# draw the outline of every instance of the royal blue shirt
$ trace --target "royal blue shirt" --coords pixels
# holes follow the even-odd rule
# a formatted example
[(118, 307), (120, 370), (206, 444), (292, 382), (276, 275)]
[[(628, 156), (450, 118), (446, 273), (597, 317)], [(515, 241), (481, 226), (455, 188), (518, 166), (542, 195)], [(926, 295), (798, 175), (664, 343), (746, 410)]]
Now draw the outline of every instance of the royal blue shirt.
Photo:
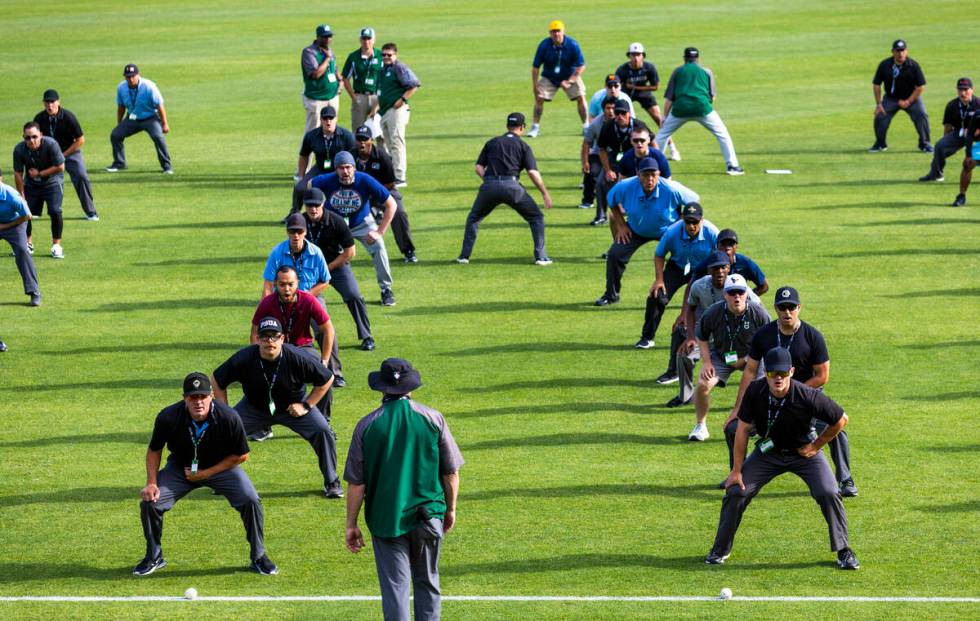
[[(622, 177), (629, 177), (637, 175), (636, 166), (636, 154), (634, 149), (628, 149), (623, 155), (619, 162), (619, 172)], [(654, 158), (657, 162), (660, 169), (660, 174), (662, 178), (669, 178), (672, 176), (670, 166), (668, 161), (664, 154), (659, 150), (651, 147), (649, 150), (649, 156)]]
[[(757, 286), (763, 284), (766, 280), (764, 273), (758, 265), (750, 258), (742, 254), (736, 253), (735, 260), (730, 267), (730, 274), (738, 274), (742, 276), (747, 280), (751, 281)], [(692, 273), (692, 282), (710, 273), (707, 266), (711, 257), (709, 256), (697, 264)]]
[(268, 258), (263, 274), (263, 279), (274, 283), (279, 266), (286, 265), (293, 267), (297, 272), (300, 290), (308, 292), (316, 285), (320, 283), (329, 282), (331, 278), (324, 255), (317, 245), (306, 241), (305, 246), (297, 261), (290, 251), (289, 240), (285, 240), (273, 248)]
[(0, 183), (0, 223), (5, 224), (9, 223), (26, 216), (29, 214), (28, 206), (24, 200), (14, 188), (3, 183)]
[(716, 250), (716, 244), (718, 229), (705, 218), (697, 235), (693, 238), (689, 237), (683, 221), (676, 222), (669, 227), (661, 238), (655, 252), (656, 257), (665, 258), (669, 253), (671, 261), (688, 273), (692, 266), (696, 265)]
[(586, 63), (579, 44), (574, 39), (566, 35), (561, 45), (556, 46), (550, 37), (543, 40), (538, 47), (532, 64), (533, 68), (539, 68), (544, 64), (544, 68), (540, 75), (552, 82), (556, 86), (570, 77), (575, 70)]
[(326, 197), (325, 207), (345, 218), (350, 229), (354, 229), (362, 224), (376, 225), (370, 209), (373, 200), (377, 204), (381, 204), (387, 201), (391, 193), (382, 185), (368, 174), (360, 172), (355, 172), (354, 181), (350, 186), (341, 185), (338, 173), (331, 173), (315, 176), (311, 182), (311, 186), (321, 190)]
[(612, 208), (619, 204), (626, 214), (628, 227), (634, 232), (648, 238), (660, 239), (670, 225), (678, 220), (681, 207), (690, 202), (699, 200), (699, 195), (681, 184), (661, 177), (650, 194), (645, 193), (638, 177), (632, 177), (616, 184), (607, 194), (608, 203)]
[(128, 119), (135, 114), (135, 120), (143, 120), (157, 116), (157, 108), (165, 102), (155, 83), (141, 76), (135, 90), (129, 87), (128, 81), (123, 80), (117, 88), (117, 104), (126, 107), (126, 114), (124, 118)]

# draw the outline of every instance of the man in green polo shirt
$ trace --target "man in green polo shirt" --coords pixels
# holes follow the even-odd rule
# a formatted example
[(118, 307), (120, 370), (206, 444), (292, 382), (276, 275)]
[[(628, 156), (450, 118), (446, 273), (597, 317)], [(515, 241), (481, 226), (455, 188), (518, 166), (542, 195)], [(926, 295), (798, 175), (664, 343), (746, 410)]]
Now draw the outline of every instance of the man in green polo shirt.
[(359, 552), (366, 544), (357, 523), (361, 505), (365, 502), (365, 519), (371, 533), (385, 619), (409, 619), (410, 584), (414, 584), (414, 615), (416, 620), (439, 618), (441, 605), (438, 565), (441, 540), (455, 525), (458, 487), (458, 470), (463, 463), (463, 458), (442, 414), (411, 399), (411, 392), (422, 385), (419, 374), (406, 359), (388, 358), (382, 364), (379, 371), (368, 374), (369, 387), (384, 394), (382, 406), (360, 420), (355, 428), (348, 454), (344, 477), (348, 484), (347, 519), (345, 541), (350, 552)]
[(398, 61), (398, 49), (396, 43), (387, 43), (382, 46), (382, 69), (379, 77), (378, 102), (385, 148), (392, 160), (396, 178), (396, 188), (406, 187), (407, 154), (405, 135), (410, 113), (409, 108), (409, 99), (421, 85), (419, 80), (407, 65)]
[(364, 27), (360, 33), (360, 48), (351, 52), (343, 65), (342, 74), (344, 78), (344, 86), (351, 99), (351, 117), (350, 128), (358, 128), (378, 112), (378, 101), (377, 92), (382, 62), (381, 51), (374, 47), (375, 39), (375, 33), (372, 27)]
[(305, 132), (309, 132), (319, 126), (321, 109), (329, 105), (338, 110), (339, 96), (339, 87), (343, 79), (337, 71), (336, 61), (330, 45), (333, 34), (329, 25), (319, 25), (316, 29), (316, 38), (312, 44), (303, 49), (301, 56), (301, 67), (304, 86), (302, 98), (306, 114)]
[(716, 137), (727, 166), (726, 173), (735, 176), (745, 174), (739, 164), (731, 137), (724, 123), (712, 105), (716, 95), (716, 88), (714, 74), (710, 69), (699, 64), (699, 50), (694, 47), (687, 47), (684, 52), (684, 64), (674, 70), (670, 77), (664, 96), (664, 114), (667, 116), (655, 138), (656, 144), (665, 145), (673, 133), (690, 120), (696, 121), (711, 132)]

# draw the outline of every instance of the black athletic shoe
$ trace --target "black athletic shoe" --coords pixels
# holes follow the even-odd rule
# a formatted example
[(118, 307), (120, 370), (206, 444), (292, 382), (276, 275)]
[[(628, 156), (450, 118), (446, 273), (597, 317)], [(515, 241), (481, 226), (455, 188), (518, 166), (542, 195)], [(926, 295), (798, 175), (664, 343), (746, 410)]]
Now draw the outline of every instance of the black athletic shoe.
[(605, 306), (614, 304), (618, 303), (620, 299), (618, 295), (603, 294), (600, 298), (596, 300), (594, 304), (597, 306)]
[(167, 564), (163, 557), (159, 556), (160, 557), (153, 558), (145, 557), (133, 570), (133, 575), (138, 576), (146, 576), (166, 566)]
[(258, 431), (248, 436), (248, 440), (259, 442), (262, 442), (273, 437), (273, 433), (270, 428), (266, 428)]
[(325, 497), (333, 499), (339, 499), (344, 497), (343, 489), (341, 482), (338, 480), (330, 485), (325, 487), (324, 489)]
[(852, 478), (848, 478), (840, 483), (840, 495), (843, 497), (854, 497), (858, 496), (858, 490)]
[(870, 149), (869, 147), (868, 152), (873, 153), (877, 153), (887, 151), (888, 147), (884, 145), (875, 144)]
[(346, 381), (342, 375), (334, 374), (334, 381), (331, 387), (338, 388), (342, 388), (346, 386)]
[(966, 203), (966, 195), (961, 193), (957, 195), (951, 206), (958, 207), (963, 207)]
[(679, 382), (678, 374), (672, 373), (668, 371), (662, 374), (655, 380), (658, 385), (667, 385)]
[(0, 353), (5, 352), (6, 352), (8, 348), (7, 347), (3, 341), (0, 341)]
[(856, 570), (860, 568), (860, 564), (853, 551), (849, 548), (844, 548), (838, 552), (837, 564), (840, 569), (849, 570)]
[(638, 340), (634, 346), (635, 349), (641, 349), (645, 350), (653, 348), (655, 343), (653, 339), (640, 338), (642, 339)]
[(709, 552), (709, 554), (705, 558), (705, 564), (714, 565), (720, 565), (724, 563), (730, 555), (719, 555), (713, 552)]
[(608, 222), (607, 218), (603, 217), (595, 217), (590, 223), (591, 226), (600, 226), (605, 224)]
[(361, 349), (365, 351), (373, 351), (376, 346), (374, 339), (372, 337), (368, 337), (363, 340), (361, 345)]
[(404, 262), (409, 264), (418, 263), (419, 260), (415, 253), (416, 252), (408, 252), (404, 257)]
[(262, 575), (273, 575), (278, 574), (278, 567), (269, 559), (267, 555), (262, 555), (260, 558), (253, 560), (250, 566), (251, 569)]
[(682, 400), (680, 396), (676, 396), (665, 404), (665, 407), (671, 408), (675, 408), (687, 405), (691, 402), (692, 399)]
[(390, 288), (386, 288), (381, 290), (381, 304), (384, 306), (395, 306), (396, 302), (393, 293)]
[(919, 178), (919, 182), (940, 182), (944, 181), (944, 176), (940, 175), (936, 176), (931, 173), (923, 176)]
[(932, 153), (934, 152), (934, 148), (930, 145), (927, 144), (919, 147), (919, 150), (924, 153)]

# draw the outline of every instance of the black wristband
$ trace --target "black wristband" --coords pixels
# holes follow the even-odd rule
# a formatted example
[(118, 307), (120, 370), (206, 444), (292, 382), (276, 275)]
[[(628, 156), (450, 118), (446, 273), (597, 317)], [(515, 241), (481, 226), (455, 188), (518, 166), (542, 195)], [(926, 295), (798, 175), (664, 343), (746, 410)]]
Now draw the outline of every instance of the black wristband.
[(308, 414), (312, 409), (312, 406), (308, 403), (309, 402), (305, 400), (300, 403), (306, 408)]

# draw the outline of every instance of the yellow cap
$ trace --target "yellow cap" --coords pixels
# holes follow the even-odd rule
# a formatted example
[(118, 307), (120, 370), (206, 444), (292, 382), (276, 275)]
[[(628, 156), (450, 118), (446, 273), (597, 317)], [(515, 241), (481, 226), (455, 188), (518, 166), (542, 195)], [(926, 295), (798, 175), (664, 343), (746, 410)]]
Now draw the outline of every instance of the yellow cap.
[(560, 31), (564, 31), (565, 27), (564, 23), (560, 20), (554, 20), (549, 24), (548, 31), (553, 31), (557, 30)]

